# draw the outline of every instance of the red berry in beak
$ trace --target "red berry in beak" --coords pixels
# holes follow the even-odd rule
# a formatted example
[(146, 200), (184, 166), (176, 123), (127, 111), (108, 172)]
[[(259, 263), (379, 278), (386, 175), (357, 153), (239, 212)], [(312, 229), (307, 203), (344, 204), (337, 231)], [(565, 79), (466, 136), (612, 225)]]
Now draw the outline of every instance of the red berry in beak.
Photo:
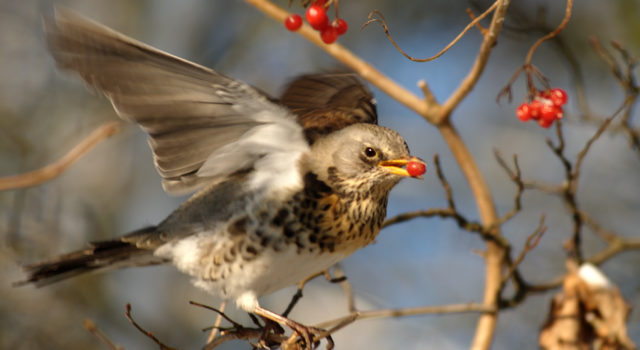
[(411, 161), (407, 163), (406, 168), (406, 169), (410, 176), (414, 177), (418, 177), (426, 172), (426, 166), (424, 163), (416, 161)]

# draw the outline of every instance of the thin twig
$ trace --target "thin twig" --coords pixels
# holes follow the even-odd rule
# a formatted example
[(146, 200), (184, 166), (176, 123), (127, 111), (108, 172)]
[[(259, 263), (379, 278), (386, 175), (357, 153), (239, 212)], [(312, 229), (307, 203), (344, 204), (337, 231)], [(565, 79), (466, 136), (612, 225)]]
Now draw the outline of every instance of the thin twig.
[(604, 241), (608, 243), (612, 243), (616, 239), (618, 238), (618, 235), (614, 232), (603, 227), (598, 223), (589, 215), (585, 211), (580, 211), (579, 213), (585, 223)]
[[(408, 59), (415, 62), (423, 62), (421, 63), (432, 61), (438, 58), (448, 51), (452, 47), (472, 28), (492, 12), (494, 11), (498, 4), (497, 0), (484, 12), (479, 16), (472, 18), (472, 20), (454, 39), (439, 52), (433, 56), (426, 58), (416, 58), (406, 53), (395, 41), (389, 33), (388, 26), (384, 17), (380, 11), (376, 10), (371, 11), (368, 16), (368, 21), (362, 25), (361, 30), (368, 26), (370, 24), (375, 22), (380, 24), (385, 34), (389, 40), (400, 53)], [(378, 15), (378, 18), (374, 17)]]
[(303, 296), (303, 289), (306, 284), (312, 280), (327, 273), (325, 269), (325, 271), (321, 271), (313, 274), (307, 277), (298, 283), (297, 290), (295, 294), (293, 295), (291, 300), (284, 312), (283, 311), (282, 316), (287, 317), (293, 309), (297, 303)]
[(189, 301), (189, 304), (207, 309), (213, 311), (222, 317), (227, 321), (233, 325), (235, 327), (240, 328), (243, 326), (226, 315), (223, 311), (207, 305), (197, 302), (193, 301)]
[(161, 350), (177, 350), (177, 349), (169, 346), (160, 341), (158, 338), (153, 335), (153, 333), (146, 330), (137, 323), (133, 318), (131, 314), (131, 304), (127, 303), (125, 315), (132, 325), (139, 331), (146, 336), (152, 340), (159, 346)]
[[(484, 36), (488, 33), (488, 29), (484, 27), (478, 22), (476, 22), (475, 25), (479, 32)], [(467, 8), (466, 11), (472, 21), (476, 19), (477, 17), (471, 8)]]
[(226, 301), (222, 301), (219, 307), (219, 309), (220, 313), (217, 313), (216, 320), (215, 320), (208, 338), (206, 343), (211, 343), (216, 337), (218, 334), (223, 317), (221, 313), (224, 313), (224, 311), (226, 307)]
[(510, 264), (509, 268), (503, 278), (502, 283), (504, 286), (507, 281), (511, 278), (518, 267), (524, 259), (527, 253), (534, 249), (537, 245), (543, 236), (547, 229), (544, 225), (545, 215), (543, 214), (540, 219), (539, 223), (535, 231), (527, 237), (525, 244), (521, 252), (515, 260)]
[(0, 178), (0, 190), (15, 189), (39, 185), (56, 177), (66, 170), (70, 166), (83, 156), (100, 142), (105, 139), (110, 137), (120, 131), (120, 122), (114, 121), (103, 124), (96, 129), (61, 158), (55, 162), (42, 168), (29, 172), (17, 175), (9, 176)]
[(436, 125), (444, 123), (445, 119), (449, 118), (452, 112), (474, 87), (484, 70), (488, 61), (491, 52), (497, 41), (498, 35), (502, 28), (510, 0), (495, 0), (496, 7), (488, 31), (484, 36), (484, 38), (472, 67), (465, 77), (451, 95), (442, 105)]
[(427, 306), (393, 309), (385, 309), (366, 311), (361, 311), (344, 316), (336, 319), (323, 322), (316, 325), (319, 328), (326, 328), (332, 325), (339, 324), (346, 319), (352, 319), (355, 315), (356, 320), (362, 319), (381, 318), (393, 318), (409, 316), (435, 314), (466, 313), (493, 313), (497, 310), (481, 304), (475, 303), (466, 303), (464, 304), (454, 304), (435, 306)]
[(511, 170), (511, 168), (507, 165), (500, 152), (496, 149), (494, 150), (494, 154), (499, 164), (507, 173), (512, 181), (517, 185), (517, 191), (514, 200), (514, 207), (497, 221), (495, 224), (496, 226), (500, 226), (515, 216), (522, 208), (521, 200), (525, 187), (522, 177), (521, 171), (518, 162), (518, 158), (514, 153), (513, 157), (513, 161), (515, 170)]
[(122, 346), (116, 344), (110, 340), (102, 330), (98, 328), (96, 324), (90, 319), (86, 319), (82, 322), (85, 329), (86, 329), (102, 343), (106, 347), (111, 350), (125, 350)]
[(567, 25), (572, 13), (573, 0), (567, 0), (565, 11), (565, 15), (559, 25), (552, 31), (537, 40), (529, 49), (523, 65), (514, 73), (506, 86), (498, 93), (496, 100), (499, 101), (504, 95), (511, 103), (511, 86), (519, 75), (524, 71), (526, 78), (526, 83), (528, 88), (527, 99), (531, 100), (538, 94), (533, 77), (535, 77), (541, 82), (545, 89), (549, 89), (549, 81), (531, 62), (535, 52), (541, 44), (548, 40), (556, 37)]
[(541, 44), (546, 41), (556, 36), (565, 28), (568, 23), (572, 13), (573, 0), (568, 0), (565, 9), (565, 15), (562, 20), (560, 24), (551, 32), (544, 36), (538, 39), (530, 48), (526, 56), (525, 61), (525, 66), (530, 65), (534, 53)]

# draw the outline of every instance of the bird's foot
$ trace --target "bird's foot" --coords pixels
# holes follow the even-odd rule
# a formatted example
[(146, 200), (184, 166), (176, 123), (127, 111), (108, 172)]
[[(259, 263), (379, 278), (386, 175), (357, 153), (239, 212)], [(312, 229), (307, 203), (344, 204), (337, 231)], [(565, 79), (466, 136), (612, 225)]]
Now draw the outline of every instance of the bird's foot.
[(284, 350), (301, 350), (299, 349), (310, 350), (315, 349), (319, 345), (322, 338), (327, 338), (327, 344), (326, 349), (328, 350), (333, 349), (334, 343), (331, 336), (324, 330), (319, 328), (307, 326), (292, 321), (292, 324), (286, 325), (291, 328), (294, 332), (285, 342), (281, 343), (281, 348)]
[(291, 329), (293, 333), (289, 338), (279, 344), (283, 350), (313, 350), (319, 345), (321, 339), (326, 338), (327, 340), (327, 345), (326, 349), (329, 350), (334, 347), (334, 343), (329, 333), (325, 330), (318, 328), (304, 325), (285, 317), (265, 309), (258, 307), (254, 312), (265, 320), (266, 323), (270, 323), (267, 320), (283, 325)]

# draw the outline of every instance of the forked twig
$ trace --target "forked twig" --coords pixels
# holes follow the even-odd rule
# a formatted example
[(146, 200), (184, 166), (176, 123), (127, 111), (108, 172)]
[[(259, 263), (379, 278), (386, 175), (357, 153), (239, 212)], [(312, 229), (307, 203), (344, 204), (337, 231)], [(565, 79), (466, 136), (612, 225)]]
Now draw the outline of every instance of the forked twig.
[(545, 233), (547, 229), (544, 225), (545, 219), (545, 215), (543, 214), (540, 219), (539, 223), (535, 231), (526, 238), (525, 244), (521, 252), (515, 260), (509, 267), (507, 273), (503, 276), (502, 283), (504, 285), (511, 278), (518, 267), (522, 262), (527, 254), (536, 247), (541, 239)]

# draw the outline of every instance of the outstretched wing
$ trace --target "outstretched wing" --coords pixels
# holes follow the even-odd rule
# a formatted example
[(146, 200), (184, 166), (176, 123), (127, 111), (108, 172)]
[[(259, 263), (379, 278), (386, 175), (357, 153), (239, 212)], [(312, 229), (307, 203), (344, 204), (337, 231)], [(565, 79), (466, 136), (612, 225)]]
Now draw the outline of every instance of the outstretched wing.
[(91, 86), (107, 96), (120, 116), (138, 123), (148, 134), (156, 167), (162, 178), (163, 187), (167, 192), (175, 194), (191, 192), (208, 183), (220, 181), (237, 172), (254, 168), (259, 160), (270, 157), (290, 161), (278, 162), (274, 165), (283, 169), (273, 169), (274, 164), (269, 164), (270, 171), (295, 169), (294, 162), (300, 154), (309, 150), (301, 126), (287, 109), (269, 101), (267, 97), (250, 86), (209, 69), (141, 43), (67, 10), (58, 9), (54, 19), (44, 19), (49, 48), (59, 67), (76, 72)]
[(377, 114), (375, 101), (371, 93), (354, 73), (331, 73), (327, 74), (318, 74), (304, 75), (297, 78), (290, 83), (281, 97), (280, 102), (297, 115), (300, 123), (303, 127), (307, 139), (311, 144), (319, 137), (356, 123), (366, 123), (377, 124)]

